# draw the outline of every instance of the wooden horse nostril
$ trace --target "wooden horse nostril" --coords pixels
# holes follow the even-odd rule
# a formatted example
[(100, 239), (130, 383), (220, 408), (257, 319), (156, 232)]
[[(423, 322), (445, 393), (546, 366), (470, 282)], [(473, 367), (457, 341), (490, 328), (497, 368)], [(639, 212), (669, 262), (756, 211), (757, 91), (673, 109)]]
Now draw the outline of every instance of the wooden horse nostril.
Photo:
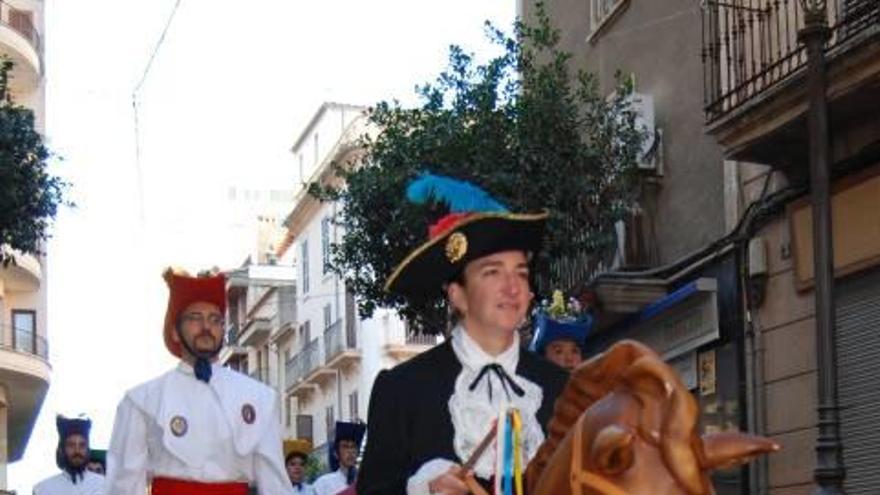
[(592, 449), (592, 460), (599, 468), (602, 473), (608, 476), (616, 476), (629, 469), (632, 465), (634, 460), (633, 445), (634, 435), (617, 425), (609, 425), (601, 430), (596, 437)]

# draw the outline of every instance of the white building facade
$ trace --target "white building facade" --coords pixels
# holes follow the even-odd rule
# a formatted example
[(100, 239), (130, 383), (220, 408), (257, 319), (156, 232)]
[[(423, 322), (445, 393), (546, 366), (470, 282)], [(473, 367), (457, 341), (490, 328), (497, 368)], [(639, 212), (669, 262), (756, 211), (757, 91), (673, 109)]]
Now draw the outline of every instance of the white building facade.
[[(378, 372), (429, 348), (436, 340), (432, 337), (408, 336), (403, 322), (392, 311), (380, 309), (368, 320), (359, 318), (356, 299), (346, 288), (344, 281), (329, 269), (331, 245), (341, 241), (343, 232), (336, 222), (341, 206), (334, 202), (321, 203), (302, 190), (285, 222), (287, 230), (278, 250), (278, 264), (294, 267), (296, 275), (296, 327), (280, 345), (279, 350), (284, 362), (284, 423), (289, 437), (310, 440), (316, 446), (314, 456), (325, 463), (328, 443), (332, 443), (335, 421), (366, 421), (368, 401), (373, 382)], [(330, 164), (350, 162), (359, 152), (356, 139), (367, 131), (362, 107), (325, 102), (296, 141), (292, 150), (298, 172), (303, 178), (303, 183), (325, 183), (334, 180)]]
[[(11, 251), (5, 245), (0, 247), (15, 258), (15, 262), (0, 268), (0, 492), (7, 488), (6, 463), (17, 461), (22, 457), (49, 386), (51, 368), (48, 361), (47, 316), (47, 265), (45, 256), (33, 256)], [(8, 0), (0, 2), (0, 54), (7, 56), (13, 63), (8, 89), (14, 102), (34, 111), (36, 131), (44, 134), (45, 122), (45, 93), (43, 56), (44, 10), (43, 0)]]

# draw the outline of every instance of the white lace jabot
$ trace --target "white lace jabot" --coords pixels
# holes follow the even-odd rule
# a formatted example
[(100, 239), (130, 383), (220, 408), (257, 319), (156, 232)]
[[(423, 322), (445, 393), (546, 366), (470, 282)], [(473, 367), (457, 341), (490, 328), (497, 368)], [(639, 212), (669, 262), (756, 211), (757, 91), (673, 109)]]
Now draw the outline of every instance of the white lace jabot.
[[(490, 429), (499, 412), (511, 407), (519, 409), (523, 424), (522, 438), (523, 466), (532, 459), (545, 438), (535, 415), (542, 404), (543, 393), (539, 386), (516, 373), (520, 350), (518, 334), (514, 334), (514, 343), (498, 356), (490, 356), (467, 334), (460, 325), (452, 331), (452, 348), (463, 368), (456, 380), (453, 394), (448, 403), (454, 429), (454, 448), (457, 455), (464, 463)], [(487, 479), (494, 475), (496, 454), (493, 442), (491, 450), (484, 453), (475, 465), (474, 470), (479, 477)], [(482, 372), (485, 365), (498, 364), (524, 393), (521, 397), (495, 372)], [(469, 388), (479, 378), (473, 390)]]

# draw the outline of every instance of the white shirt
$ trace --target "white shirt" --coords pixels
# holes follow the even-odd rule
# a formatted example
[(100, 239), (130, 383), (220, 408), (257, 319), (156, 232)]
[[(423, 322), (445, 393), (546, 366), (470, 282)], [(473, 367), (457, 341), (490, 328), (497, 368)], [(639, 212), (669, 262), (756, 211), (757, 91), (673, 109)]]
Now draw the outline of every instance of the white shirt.
[(346, 475), (340, 468), (339, 470), (325, 474), (314, 481), (313, 488), (316, 495), (335, 495), (349, 486), (346, 482)]
[(103, 495), (105, 478), (98, 474), (89, 471), (85, 471), (82, 478), (74, 484), (70, 476), (66, 471), (45, 479), (33, 487), (33, 495)]
[(142, 495), (154, 476), (208, 483), (249, 482), (256, 484), (260, 495), (288, 495), (294, 492), (283, 464), (279, 404), (275, 392), (270, 388), (238, 372), (214, 365), (210, 382), (206, 384), (196, 379), (191, 366), (182, 362), (178, 367), (127, 392), (118, 407), (108, 454), (107, 492), (116, 495)]
[[(543, 392), (541, 387), (522, 376), (516, 374), (520, 350), (518, 333), (514, 332), (513, 342), (510, 347), (497, 356), (492, 356), (484, 351), (459, 324), (452, 331), (452, 348), (462, 368), (456, 380), (453, 393), (448, 402), (448, 406), (454, 430), (453, 446), (459, 459), (467, 459), (489, 431), (499, 413), (509, 408), (518, 408), (522, 421), (522, 466), (526, 466), (533, 457), (544, 440), (544, 435), (536, 416), (543, 399)], [(428, 485), (430, 481), (444, 473), (454, 464), (451, 460), (438, 458), (424, 463), (417, 472), (408, 479), (407, 490), (408, 495), (421, 495), (429, 493)], [(480, 478), (489, 479), (494, 475), (497, 457), (494, 442), (475, 464), (474, 471)], [(470, 386), (479, 376), (484, 366), (489, 364), (498, 364), (517, 385), (523, 389), (524, 394), (521, 398), (493, 372), (488, 372), (478, 382), (473, 391)], [(491, 386), (491, 399), (489, 392)]]

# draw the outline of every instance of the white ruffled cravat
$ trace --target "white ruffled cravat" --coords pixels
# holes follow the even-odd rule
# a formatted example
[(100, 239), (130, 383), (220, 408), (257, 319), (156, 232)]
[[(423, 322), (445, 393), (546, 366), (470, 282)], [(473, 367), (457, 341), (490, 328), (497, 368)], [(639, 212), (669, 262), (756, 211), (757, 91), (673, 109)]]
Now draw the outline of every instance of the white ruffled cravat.
[[(463, 367), (456, 380), (453, 394), (448, 403), (454, 429), (454, 448), (457, 455), (462, 461), (466, 461), (490, 429), (499, 412), (512, 407), (519, 409), (523, 423), (522, 438), (523, 465), (527, 464), (534, 456), (544, 439), (544, 435), (535, 415), (542, 404), (542, 388), (516, 373), (519, 356), (519, 336), (515, 333), (513, 345), (496, 357), (489, 355), (467, 334), (460, 325), (452, 331), (452, 348)], [(496, 457), (494, 445), (479, 458), (474, 468), (475, 473), (481, 478), (488, 479), (494, 475)], [(497, 364), (524, 392), (521, 396), (501, 377), (499, 372), (484, 370), (485, 365)]]

